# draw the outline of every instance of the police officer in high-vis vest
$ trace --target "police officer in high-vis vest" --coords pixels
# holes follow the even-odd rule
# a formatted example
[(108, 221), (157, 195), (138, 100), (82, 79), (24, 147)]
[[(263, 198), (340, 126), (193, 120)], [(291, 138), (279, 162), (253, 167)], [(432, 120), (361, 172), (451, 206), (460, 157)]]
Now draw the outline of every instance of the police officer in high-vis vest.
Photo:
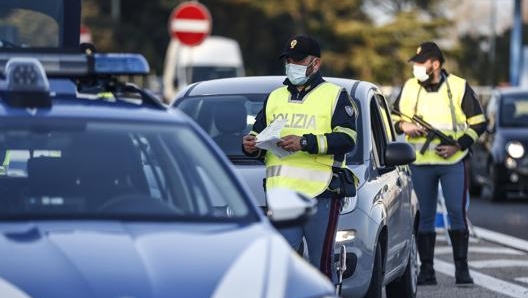
[[(335, 282), (333, 254), (338, 217), (342, 202), (335, 193), (342, 187), (336, 173), (343, 169), (345, 154), (354, 148), (356, 141), (356, 122), (358, 109), (345, 89), (339, 86), (325, 81), (320, 73), (321, 57), (319, 44), (311, 37), (300, 35), (289, 39), (279, 58), (284, 60), (286, 77), (283, 86), (271, 92), (257, 116), (251, 132), (243, 138), (243, 149), (247, 155), (266, 159), (266, 189), (277, 187), (286, 187), (317, 199), (317, 212), (304, 226), (279, 230), (293, 248), (298, 249), (304, 236), (310, 262)], [(280, 158), (269, 152), (256, 147), (255, 136), (276, 119), (287, 120), (280, 134), (281, 140), (278, 145), (293, 154)]]
[[(409, 61), (413, 63), (413, 78), (406, 81), (394, 104), (394, 119), (397, 132), (405, 134), (406, 140), (416, 147), (416, 161), (411, 165), (413, 185), (420, 204), (420, 219), (417, 243), (421, 264), (418, 280), (419, 285), (437, 284), (433, 266), (435, 239), (435, 224), (437, 204), (438, 184), (440, 183), (445, 200), (450, 228), (448, 232), (452, 244), (455, 267), (456, 285), (472, 285), (473, 281), (469, 273), (467, 259), (469, 234), (466, 213), (469, 199), (467, 161), (470, 147), (485, 130), (486, 122), (483, 111), (474, 91), (464, 79), (449, 73), (443, 68), (444, 58), (440, 49), (434, 42), (424, 42), (418, 47), (416, 54)], [(426, 140), (427, 131), (421, 126), (408, 119), (414, 115), (419, 116), (431, 125), (456, 141), (450, 145), (435, 138), (421, 155), (420, 151)]]

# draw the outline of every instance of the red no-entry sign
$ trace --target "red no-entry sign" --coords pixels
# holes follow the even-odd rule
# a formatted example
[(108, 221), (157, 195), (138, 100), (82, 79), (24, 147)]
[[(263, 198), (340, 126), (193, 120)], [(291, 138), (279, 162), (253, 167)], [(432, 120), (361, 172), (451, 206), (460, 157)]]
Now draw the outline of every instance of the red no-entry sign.
[(212, 22), (210, 14), (207, 8), (203, 5), (197, 2), (184, 2), (177, 6), (172, 12), (169, 19), (169, 31), (171, 38), (175, 38), (185, 45), (192, 46), (198, 45), (211, 33)]

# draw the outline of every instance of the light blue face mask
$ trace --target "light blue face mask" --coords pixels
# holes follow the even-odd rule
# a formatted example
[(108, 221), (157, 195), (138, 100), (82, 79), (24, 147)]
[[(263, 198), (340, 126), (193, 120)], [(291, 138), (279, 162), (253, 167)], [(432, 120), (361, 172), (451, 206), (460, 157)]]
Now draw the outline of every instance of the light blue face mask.
[(288, 78), (293, 85), (304, 85), (310, 77), (306, 75), (307, 69), (313, 62), (313, 60), (310, 64), (305, 66), (291, 63), (287, 63), (285, 66), (285, 72)]

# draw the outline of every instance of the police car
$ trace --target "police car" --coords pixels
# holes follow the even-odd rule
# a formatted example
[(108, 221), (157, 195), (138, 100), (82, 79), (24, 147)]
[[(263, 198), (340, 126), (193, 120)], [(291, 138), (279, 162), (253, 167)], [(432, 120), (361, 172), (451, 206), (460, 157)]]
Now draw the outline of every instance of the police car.
[[(185, 114), (170, 109), (148, 91), (124, 80), (123, 76), (146, 75), (150, 70), (143, 56), (135, 54), (114, 54), (64, 51), (63, 38), (56, 38), (60, 42), (53, 51), (34, 47), (19, 48), (15, 39), (3, 41), (10, 46), (0, 49), (0, 149), (3, 153), (3, 171), (0, 178), (0, 297), (241, 297), (335, 297), (335, 289), (330, 281), (297, 255), (271, 225), (299, 224), (313, 212), (314, 202), (287, 190), (278, 190), (274, 196), (280, 198), (266, 217), (257, 206), (251, 193), (232, 169), (229, 162), (204, 132)], [(16, 3), (23, 5), (24, 15), (36, 12), (73, 14), (77, 12), (62, 10), (75, 0), (47, 1), (28, 1), (12, 0), (9, 9), (0, 15), (9, 17)], [(291, 196), (296, 205), (281, 206), (283, 196)], [(40, 5), (56, 7), (47, 11)], [(68, 20), (63, 16), (49, 20)]]
[[(346, 252), (346, 266), (337, 266), (342, 269), (342, 296), (347, 298), (366, 297), (381, 297), (384, 287), (387, 297), (415, 297), (417, 290), (417, 253), (415, 234), (419, 217), (418, 203), (412, 185), (408, 163), (414, 161), (415, 156), (413, 148), (408, 144), (397, 141), (387, 101), (377, 86), (369, 82), (327, 76), (326, 80), (344, 87), (349, 92), (359, 108), (357, 145), (353, 151), (347, 154), (347, 165), (360, 180), (356, 197), (346, 198), (340, 217), (336, 241), (336, 259), (342, 260), (343, 244)], [(262, 161), (245, 156), (241, 149), (242, 137), (249, 132), (268, 94), (277, 87), (283, 86), (284, 76), (253, 76), (212, 80), (195, 83), (180, 91), (171, 105), (187, 113), (211, 136), (242, 175), (259, 201), (260, 206), (265, 207), (269, 203), (262, 187), (265, 169)]]

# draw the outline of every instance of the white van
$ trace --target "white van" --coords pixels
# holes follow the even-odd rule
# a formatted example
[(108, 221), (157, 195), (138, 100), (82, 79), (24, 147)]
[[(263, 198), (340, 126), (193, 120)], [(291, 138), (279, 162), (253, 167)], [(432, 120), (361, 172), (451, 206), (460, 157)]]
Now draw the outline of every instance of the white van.
[(171, 39), (166, 52), (163, 77), (163, 96), (166, 102), (171, 102), (178, 90), (194, 82), (220, 78), (243, 76), (245, 75), (243, 60), (239, 44), (236, 40), (219, 36), (208, 36), (200, 45), (192, 47), (183, 45), (176, 39)]

